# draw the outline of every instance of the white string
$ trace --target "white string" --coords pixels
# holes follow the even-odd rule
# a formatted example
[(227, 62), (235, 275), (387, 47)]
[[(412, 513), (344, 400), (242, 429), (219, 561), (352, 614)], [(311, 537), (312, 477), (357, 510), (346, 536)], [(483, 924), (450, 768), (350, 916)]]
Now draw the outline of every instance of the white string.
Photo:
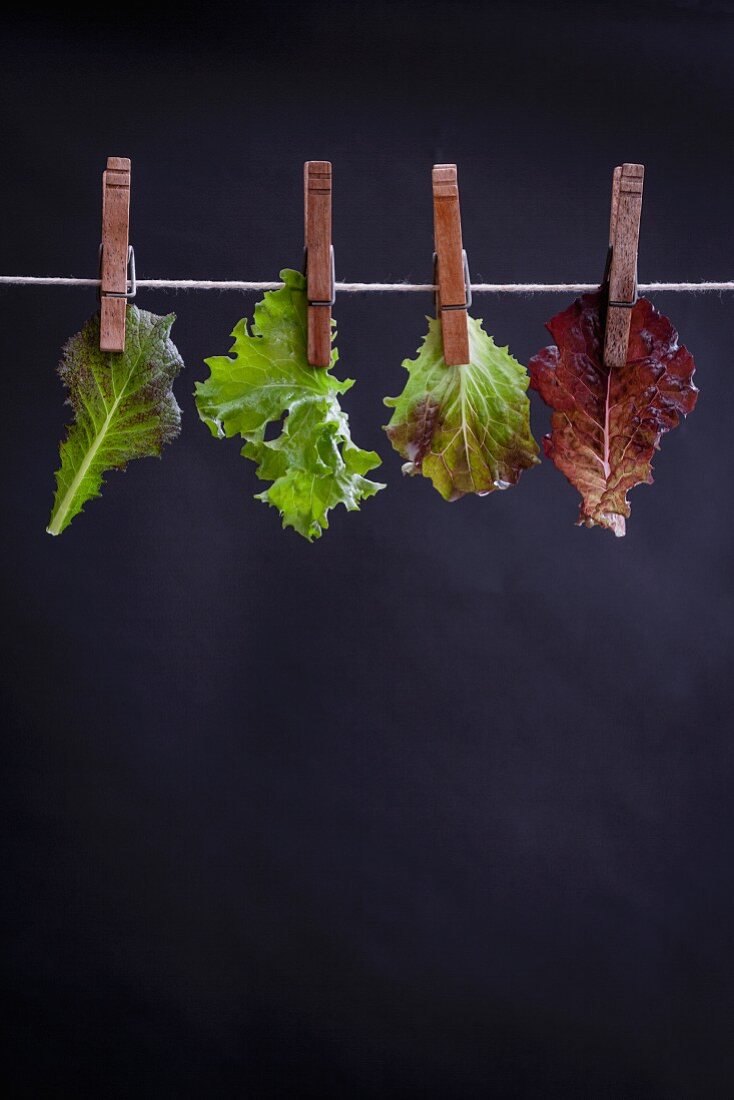
[[(137, 286), (152, 289), (209, 290), (230, 290), (243, 291), (276, 290), (284, 286), (281, 282), (219, 280), (170, 279), (137, 279)], [(472, 293), (498, 293), (521, 294), (550, 293), (578, 293), (594, 291), (600, 287), (597, 283), (472, 283)], [(734, 281), (702, 281), (698, 282), (651, 282), (638, 284), (638, 292), (721, 292), (734, 291)], [(339, 293), (393, 292), (434, 292), (436, 288), (433, 284), (358, 282), (337, 282), (334, 290)], [(100, 280), (68, 277), (22, 276), (0, 276), (0, 284), (8, 285), (53, 286), (100, 286)]]

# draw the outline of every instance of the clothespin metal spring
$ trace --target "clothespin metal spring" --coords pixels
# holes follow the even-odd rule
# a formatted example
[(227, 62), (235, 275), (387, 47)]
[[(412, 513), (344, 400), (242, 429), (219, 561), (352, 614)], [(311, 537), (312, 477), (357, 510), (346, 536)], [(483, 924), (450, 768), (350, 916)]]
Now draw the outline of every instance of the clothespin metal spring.
[[(135, 298), (137, 293), (137, 286), (134, 249), (132, 245), (129, 245), (128, 250), (127, 277), (127, 282), (130, 288), (124, 292), (117, 292), (107, 291), (104, 296), (110, 298), (124, 298), (128, 300)], [(99, 251), (99, 262), (100, 274), (102, 267), (102, 256), (103, 246), (100, 242)], [(98, 299), (102, 298), (101, 283), (98, 292)]]
[[(457, 304), (449, 304), (442, 306), (443, 310), (467, 310), (471, 307), (473, 299), (471, 282), (467, 255), (466, 250), (462, 249), (462, 256), (464, 273), (465, 295), (465, 302)], [(434, 293), (434, 300), (437, 313), (439, 309), (438, 284), (438, 255), (435, 251), (433, 254), (433, 282), (436, 289)]]
[[(335, 288), (336, 283), (335, 274), (335, 256), (333, 244), (330, 248), (331, 268), (331, 295), (329, 299), (323, 300), (317, 300), (307, 299), (308, 306), (317, 307), (333, 307), (336, 299)], [(302, 272), (306, 277), (308, 270), (308, 248), (304, 247)]]

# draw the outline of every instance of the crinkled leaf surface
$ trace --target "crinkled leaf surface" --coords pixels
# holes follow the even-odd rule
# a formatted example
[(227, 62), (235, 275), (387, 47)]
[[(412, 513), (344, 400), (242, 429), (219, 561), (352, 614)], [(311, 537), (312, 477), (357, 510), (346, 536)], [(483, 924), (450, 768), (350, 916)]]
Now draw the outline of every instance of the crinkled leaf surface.
[[(257, 463), (257, 477), (274, 483), (257, 497), (279, 509), (283, 522), (308, 539), (318, 538), (328, 526), (328, 511), (341, 503), (348, 510), (357, 510), (360, 502), (385, 486), (367, 479), (365, 475), (381, 463), (377, 453), (360, 449), (352, 443), (347, 415), (340, 407), (338, 397), (353, 385), (353, 380), (339, 380), (330, 372), (338, 357), (334, 348), (329, 369), (310, 367), (307, 358), (307, 307), (304, 276), (286, 269), (281, 274), (284, 288), (268, 292), (256, 307), (251, 333), (246, 319), (239, 322), (232, 333), (235, 341), (230, 356), (217, 356), (205, 360), (211, 371), (209, 379), (196, 385), (196, 402), (200, 416), (216, 437), (241, 436), (246, 441), (241, 453)], [(276, 438), (264, 438), (271, 423), (282, 427)]]
[(180, 411), (172, 392), (172, 381), (184, 365), (169, 336), (175, 314), (160, 317), (128, 305), (126, 315), (126, 350), (121, 353), (101, 352), (99, 346), (99, 314), (92, 317), (78, 334), (71, 338), (65, 347), (58, 373), (69, 391), (68, 400), (74, 410), (75, 418), (60, 449), (61, 467), (56, 473), (57, 487), (48, 532), (58, 536), (90, 499), (99, 496), (105, 470), (124, 468), (131, 459), (160, 455), (163, 445), (176, 437), (180, 430)]
[(692, 381), (695, 365), (689, 351), (678, 344), (678, 334), (667, 319), (642, 297), (633, 308), (627, 363), (622, 370), (608, 370), (603, 363), (602, 292), (580, 296), (570, 307), (553, 318), (547, 326), (556, 344), (539, 352), (530, 362), (531, 384), (553, 410), (551, 433), (543, 439), (545, 452), (582, 495), (578, 525), (601, 526), (620, 536), (625, 535), (625, 521), (631, 512), (626, 493), (638, 483), (652, 483), (652, 459), (663, 433), (677, 426), (681, 417), (694, 409), (698, 392)]
[(454, 500), (468, 493), (484, 494), (516, 484), (522, 471), (537, 463), (538, 447), (530, 431), (527, 371), (503, 348), (497, 347), (478, 319), (469, 318), (470, 364), (450, 367), (444, 362), (440, 319), (429, 319), (429, 330), (415, 359), (402, 362), (410, 375), (401, 396), (384, 400), (394, 411), (386, 430), (395, 449), (407, 460), (402, 470), (407, 474), (428, 476), (445, 500)]

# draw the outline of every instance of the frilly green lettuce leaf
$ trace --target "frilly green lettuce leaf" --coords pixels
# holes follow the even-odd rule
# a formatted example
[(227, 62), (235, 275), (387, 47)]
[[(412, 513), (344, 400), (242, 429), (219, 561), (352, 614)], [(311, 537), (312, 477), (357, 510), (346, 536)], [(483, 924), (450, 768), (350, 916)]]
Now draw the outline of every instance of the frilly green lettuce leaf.
[(429, 330), (415, 359), (402, 362), (410, 376), (400, 397), (385, 399), (385, 404), (395, 410), (386, 430), (394, 448), (405, 458), (404, 473), (427, 476), (445, 500), (454, 500), (469, 492), (481, 495), (516, 484), (523, 469), (537, 464), (538, 447), (530, 431), (527, 391), (529, 379), (525, 369), (484, 331), (480, 320), (469, 317), (470, 363), (460, 366), (447, 366), (443, 357), (441, 325), (439, 319), (429, 319)]
[(48, 532), (59, 535), (92, 497), (99, 496), (104, 474), (109, 469), (123, 469), (131, 459), (160, 455), (163, 445), (174, 439), (180, 432), (180, 411), (172, 392), (173, 380), (183, 366), (181, 357), (170, 339), (170, 331), (176, 315), (159, 316), (127, 306), (125, 351), (121, 353), (102, 352), (99, 347), (99, 314), (93, 316), (65, 347), (58, 373), (69, 391), (68, 401), (74, 409), (75, 418), (60, 449), (61, 467), (56, 473), (57, 487)]
[[(328, 511), (342, 503), (350, 511), (359, 509), (359, 503), (385, 486), (367, 479), (365, 475), (381, 463), (377, 453), (360, 449), (352, 443), (347, 416), (337, 398), (353, 386), (353, 380), (338, 380), (331, 371), (339, 356), (334, 348), (329, 369), (310, 367), (307, 357), (307, 307), (304, 276), (288, 269), (280, 273), (284, 288), (268, 292), (255, 308), (251, 333), (246, 318), (237, 324), (232, 334), (235, 341), (229, 356), (216, 356), (205, 360), (211, 374), (207, 380), (196, 384), (196, 402), (199, 414), (216, 438), (240, 436), (246, 441), (240, 453), (257, 463), (257, 477), (273, 484), (257, 497), (279, 510), (284, 527), (291, 527), (309, 540), (319, 537), (328, 526)], [(280, 425), (280, 433), (273, 439), (264, 438), (270, 423)]]

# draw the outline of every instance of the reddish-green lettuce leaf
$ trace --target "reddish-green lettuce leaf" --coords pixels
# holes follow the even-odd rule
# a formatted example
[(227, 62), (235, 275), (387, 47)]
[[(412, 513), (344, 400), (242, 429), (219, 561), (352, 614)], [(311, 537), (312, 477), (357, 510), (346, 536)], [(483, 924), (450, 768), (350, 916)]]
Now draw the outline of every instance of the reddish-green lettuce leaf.
[(516, 484), (523, 470), (537, 464), (538, 447), (530, 431), (527, 371), (504, 348), (498, 347), (482, 327), (480, 320), (469, 317), (470, 363), (458, 366), (447, 366), (444, 360), (440, 319), (429, 319), (429, 330), (415, 359), (402, 362), (409, 375), (401, 396), (384, 400), (394, 411), (386, 430), (394, 448), (406, 459), (403, 473), (428, 477), (445, 500), (454, 500), (469, 492), (481, 495)]
[(580, 296), (569, 308), (555, 316), (547, 326), (556, 344), (539, 352), (529, 363), (531, 385), (553, 410), (552, 431), (543, 440), (545, 452), (582, 495), (578, 525), (603, 526), (619, 536), (625, 535), (625, 520), (631, 512), (626, 493), (639, 483), (652, 483), (652, 459), (663, 433), (677, 426), (681, 417), (694, 409), (698, 392), (692, 381), (695, 366), (689, 351), (678, 344), (678, 335), (670, 322), (643, 297), (632, 310), (628, 356), (625, 368), (609, 371), (603, 364), (602, 292)]

